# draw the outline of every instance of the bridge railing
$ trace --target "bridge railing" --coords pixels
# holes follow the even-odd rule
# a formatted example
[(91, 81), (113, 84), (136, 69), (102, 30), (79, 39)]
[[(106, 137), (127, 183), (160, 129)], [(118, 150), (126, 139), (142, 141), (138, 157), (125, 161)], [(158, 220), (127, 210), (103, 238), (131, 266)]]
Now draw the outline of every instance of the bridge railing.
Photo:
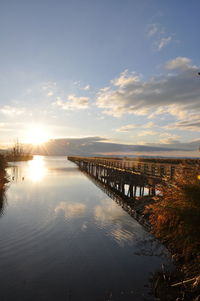
[(68, 159), (77, 163), (83, 162), (92, 164), (101, 165), (108, 167), (112, 167), (113, 168), (131, 172), (134, 172), (150, 176), (159, 177), (163, 177), (172, 178), (175, 172), (179, 167), (178, 164), (161, 163), (151, 162), (146, 162), (129, 160), (111, 159), (100, 158), (90, 157), (68, 157)]

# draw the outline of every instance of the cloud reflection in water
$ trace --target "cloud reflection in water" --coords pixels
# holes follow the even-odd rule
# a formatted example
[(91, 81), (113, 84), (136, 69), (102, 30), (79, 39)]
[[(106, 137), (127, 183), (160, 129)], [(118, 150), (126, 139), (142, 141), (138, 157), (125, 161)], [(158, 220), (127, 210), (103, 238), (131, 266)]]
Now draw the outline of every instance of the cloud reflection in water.
[(136, 238), (134, 234), (135, 233), (135, 229), (137, 225), (134, 221), (134, 219), (132, 223), (127, 223), (126, 220), (127, 220), (126, 213), (121, 210), (121, 208), (116, 205), (112, 200), (108, 199), (101, 201), (102, 204), (95, 207), (94, 212), (96, 221), (101, 228), (105, 229), (109, 229), (108, 235), (111, 236), (122, 248), (126, 244), (132, 245), (135, 242)]
[(63, 201), (58, 204), (58, 205), (54, 210), (56, 214), (59, 214), (60, 212), (64, 214), (65, 218), (74, 218), (79, 217), (84, 215), (86, 207), (86, 205), (82, 203), (67, 203)]

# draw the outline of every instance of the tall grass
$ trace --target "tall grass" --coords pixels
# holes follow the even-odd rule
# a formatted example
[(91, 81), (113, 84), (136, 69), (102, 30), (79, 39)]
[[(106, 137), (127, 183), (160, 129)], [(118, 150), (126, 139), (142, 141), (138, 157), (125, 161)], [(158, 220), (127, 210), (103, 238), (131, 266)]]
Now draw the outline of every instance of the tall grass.
[(181, 170), (175, 176), (173, 180), (159, 187), (160, 192), (160, 196), (155, 197), (155, 203), (146, 207), (145, 211), (150, 213), (150, 221), (153, 233), (159, 238), (166, 242), (170, 246), (172, 246), (175, 251), (181, 255), (185, 262), (187, 262), (198, 257), (200, 252), (200, 179), (198, 176), (200, 172), (200, 166), (198, 163), (195, 168), (191, 170), (186, 166), (182, 166)]
[(7, 163), (4, 156), (2, 155), (0, 155), (0, 189), (3, 189), (5, 184), (7, 181), (6, 177), (6, 173), (5, 169), (7, 165)]

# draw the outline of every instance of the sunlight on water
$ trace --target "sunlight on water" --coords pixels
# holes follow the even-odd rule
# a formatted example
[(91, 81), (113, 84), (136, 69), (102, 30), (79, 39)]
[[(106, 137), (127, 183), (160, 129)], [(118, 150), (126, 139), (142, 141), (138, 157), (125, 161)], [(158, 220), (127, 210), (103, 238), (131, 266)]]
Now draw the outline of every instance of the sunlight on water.
[[(34, 160), (27, 162), (14, 162), (7, 170), (10, 180), (10, 184), (6, 192), (5, 198), (0, 196), (0, 213), (5, 213), (0, 216), (0, 259), (1, 283), (0, 300), (11, 301), (15, 300), (42, 301), (68, 300), (79, 301), (110, 300), (110, 291), (113, 295), (112, 300), (126, 301), (130, 300), (139, 301), (146, 300), (153, 301), (153, 297), (148, 297), (149, 287), (143, 285), (148, 285), (151, 274), (160, 269), (161, 264), (168, 262), (166, 250), (148, 233), (121, 207), (83, 174), (74, 164), (66, 160), (66, 157), (50, 157), (34, 156)], [(94, 284), (90, 285), (93, 279)], [(126, 292), (123, 296), (121, 292)]]
[(28, 167), (28, 175), (31, 180), (31, 181), (35, 182), (39, 182), (40, 181), (44, 178), (47, 173), (47, 169), (45, 165), (44, 158), (41, 156), (34, 156), (34, 159), (30, 161), (29, 160)]

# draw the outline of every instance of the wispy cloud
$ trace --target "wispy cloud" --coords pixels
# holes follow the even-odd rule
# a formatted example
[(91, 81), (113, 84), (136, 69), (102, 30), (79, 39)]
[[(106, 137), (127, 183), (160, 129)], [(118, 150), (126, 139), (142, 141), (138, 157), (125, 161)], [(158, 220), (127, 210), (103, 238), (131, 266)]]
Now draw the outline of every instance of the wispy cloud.
[(73, 95), (69, 95), (67, 99), (67, 101), (63, 101), (60, 97), (57, 97), (57, 99), (55, 103), (52, 104), (59, 106), (64, 110), (70, 110), (83, 109), (87, 109), (89, 105), (89, 98), (87, 97), (80, 97)]
[(22, 109), (20, 109), (16, 107), (6, 105), (2, 107), (0, 107), (0, 112), (5, 115), (9, 117), (14, 117), (12, 116), (20, 115), (24, 113), (24, 109), (20, 108)]
[(149, 130), (145, 130), (147, 131), (143, 131), (139, 133), (138, 132), (138, 136), (142, 136), (140, 137), (145, 136), (153, 136), (158, 134), (158, 132)]
[(92, 87), (88, 84), (84, 85), (81, 81), (75, 81), (74, 80), (73, 85), (79, 89), (80, 90), (89, 91), (91, 88)]
[(166, 29), (161, 26), (161, 25), (157, 23), (152, 23), (154, 24), (150, 24), (147, 29), (147, 34), (148, 38), (154, 39), (153, 40), (153, 44), (155, 48), (155, 50), (159, 51), (161, 50), (169, 44), (173, 39), (173, 37), (174, 35), (167, 33), (166, 34)]
[(161, 139), (158, 141), (162, 144), (169, 144), (180, 143), (179, 139), (180, 137), (181, 136), (170, 133), (164, 133), (160, 135)]
[(146, 124), (131, 124), (125, 125), (121, 127), (116, 129), (115, 131), (118, 132), (129, 132), (133, 130), (134, 129), (146, 128), (150, 128), (155, 127), (155, 124), (153, 122), (149, 122)]
[(83, 90), (87, 91), (90, 90), (90, 85), (87, 85), (83, 87)]
[(172, 36), (167, 36), (169, 37), (162, 38), (159, 40), (157, 44), (158, 50), (160, 50), (166, 46), (171, 42), (172, 38)]
[(142, 126), (145, 128), (151, 128), (156, 126), (154, 122), (149, 122), (146, 124)]
[(115, 131), (118, 132), (128, 132), (134, 129), (138, 128), (139, 127), (135, 124), (128, 124), (130, 125), (126, 125), (116, 129)]
[(171, 123), (164, 127), (167, 129), (173, 129), (186, 131), (185, 130), (200, 132), (200, 114), (188, 114), (187, 116), (187, 120), (181, 120), (174, 123)]
[(157, 34), (158, 33), (160, 33), (161, 29), (160, 30), (160, 25), (156, 23), (152, 23), (154, 24), (150, 24), (147, 29), (147, 34), (150, 38), (151, 37)]

